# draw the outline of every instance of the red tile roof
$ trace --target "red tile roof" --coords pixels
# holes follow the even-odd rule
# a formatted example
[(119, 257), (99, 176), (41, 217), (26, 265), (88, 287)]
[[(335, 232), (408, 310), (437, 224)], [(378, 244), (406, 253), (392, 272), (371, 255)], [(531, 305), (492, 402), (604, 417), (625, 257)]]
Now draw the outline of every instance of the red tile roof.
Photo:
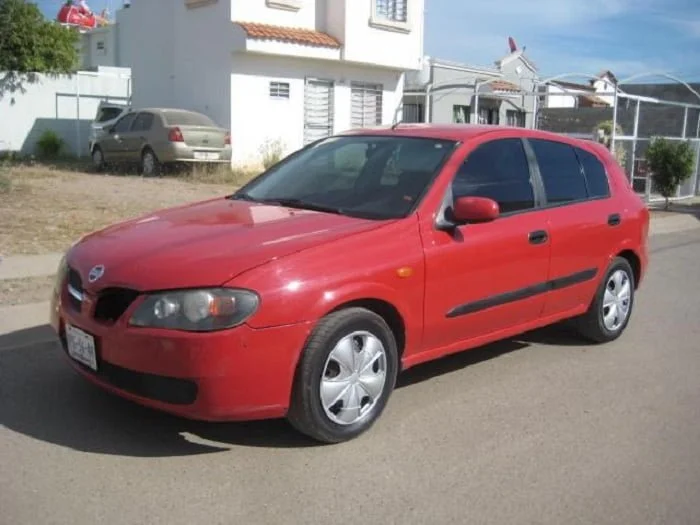
[(316, 46), (335, 48), (340, 48), (341, 44), (336, 39), (325, 33), (307, 29), (246, 22), (235, 22), (241, 26), (249, 38), (269, 40), (275, 40), (284, 42)]
[(497, 80), (490, 83), (492, 91), (520, 92), (522, 90), (518, 86), (510, 82), (502, 80)]

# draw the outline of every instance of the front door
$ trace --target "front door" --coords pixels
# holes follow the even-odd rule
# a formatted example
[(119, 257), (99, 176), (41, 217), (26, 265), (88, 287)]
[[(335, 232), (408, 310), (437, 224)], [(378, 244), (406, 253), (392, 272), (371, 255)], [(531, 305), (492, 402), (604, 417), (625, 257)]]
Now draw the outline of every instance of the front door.
[(112, 130), (101, 142), (105, 159), (107, 161), (120, 161), (124, 159), (125, 149), (124, 137), (130, 132), (132, 124), (136, 116), (136, 113), (128, 113), (117, 121)]
[(451, 184), (452, 197), (468, 196), (489, 197), (499, 202), (502, 216), (492, 222), (461, 225), (453, 231), (442, 231), (436, 228), (432, 218), (420, 218), (426, 263), (426, 278), (424, 350), (452, 347), (460, 343), (491, 335), (539, 319), (544, 305), (550, 257), (547, 212), (536, 208), (537, 203), (534, 179), (521, 138), (503, 138), (484, 142), (468, 153)]
[(333, 135), (333, 116), (334, 100), (333, 93), (334, 85), (332, 81), (316, 79), (307, 79), (305, 86), (304, 115), (304, 144), (308, 144), (315, 141)]

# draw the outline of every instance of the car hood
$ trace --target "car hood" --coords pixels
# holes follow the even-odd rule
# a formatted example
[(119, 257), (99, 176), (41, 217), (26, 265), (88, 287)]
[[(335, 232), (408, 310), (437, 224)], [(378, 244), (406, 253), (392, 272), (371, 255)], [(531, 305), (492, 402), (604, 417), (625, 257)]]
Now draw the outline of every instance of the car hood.
[[(110, 287), (127, 287), (142, 291), (208, 286), (217, 286), (250, 269), (316, 245), (379, 227), (384, 223), (339, 215), (221, 198), (185, 206), (159, 211), (149, 215), (112, 226), (84, 237), (70, 250), (67, 260), (69, 266), (80, 274), (85, 290), (100, 289)], [(90, 270), (97, 266), (104, 266), (103, 277), (91, 284), (88, 278)]]

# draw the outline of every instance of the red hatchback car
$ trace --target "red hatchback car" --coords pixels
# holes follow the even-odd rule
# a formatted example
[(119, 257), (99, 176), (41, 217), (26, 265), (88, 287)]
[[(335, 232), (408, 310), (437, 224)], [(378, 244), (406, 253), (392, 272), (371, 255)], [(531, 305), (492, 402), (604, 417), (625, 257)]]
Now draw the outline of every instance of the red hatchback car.
[(105, 389), (136, 402), (188, 418), (215, 421), (287, 417), (298, 430), (324, 443), (348, 440), (367, 430), (384, 411), (399, 372), (412, 366), (567, 319), (587, 338), (600, 343), (614, 340), (626, 329), (647, 264), (648, 211), (609, 152), (598, 144), (520, 128), (477, 126), (401, 125), (392, 129), (360, 130), (326, 138), (297, 151), (231, 195), (158, 212), (86, 235), (67, 252), (59, 271), (51, 311), (52, 323), (72, 364), (84, 376)]

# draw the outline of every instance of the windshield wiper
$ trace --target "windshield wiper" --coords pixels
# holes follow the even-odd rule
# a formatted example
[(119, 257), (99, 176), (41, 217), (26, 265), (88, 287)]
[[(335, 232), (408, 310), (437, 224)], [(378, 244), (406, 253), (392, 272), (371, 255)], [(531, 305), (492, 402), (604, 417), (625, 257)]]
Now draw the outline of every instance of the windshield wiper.
[(230, 199), (242, 200), (254, 202), (257, 202), (257, 199), (244, 192), (237, 192), (227, 197)]
[(340, 208), (314, 203), (295, 198), (281, 198), (279, 199), (273, 198), (263, 199), (259, 201), (268, 204), (274, 204), (286, 207), (296, 208), (329, 213), (344, 214), (344, 210)]

